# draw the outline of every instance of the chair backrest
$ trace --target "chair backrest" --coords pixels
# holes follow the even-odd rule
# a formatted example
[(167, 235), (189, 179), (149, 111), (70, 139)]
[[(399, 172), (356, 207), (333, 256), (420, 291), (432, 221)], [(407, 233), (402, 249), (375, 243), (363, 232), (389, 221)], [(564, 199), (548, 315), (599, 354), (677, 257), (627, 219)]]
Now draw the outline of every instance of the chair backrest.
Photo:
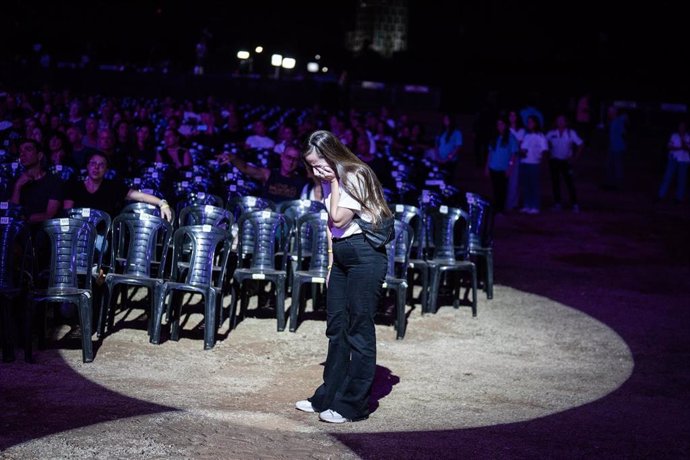
[(396, 220), (400, 220), (412, 226), (414, 233), (414, 238), (412, 243), (413, 249), (411, 253), (415, 258), (420, 259), (424, 258), (424, 252), (429, 244), (429, 230), (428, 219), (420, 208), (416, 206), (404, 204), (391, 204), (390, 207), (393, 211)]
[[(155, 259), (156, 253), (156, 245), (159, 238), (162, 242), (162, 250), (158, 277), (162, 279), (169, 245), (172, 238), (172, 227), (170, 223), (158, 216), (147, 214), (126, 213), (118, 215), (113, 221), (112, 226), (111, 260), (115, 261), (118, 256), (126, 256), (126, 261), (124, 273), (128, 275), (150, 277), (152, 263)], [(124, 241), (128, 242), (125, 249)]]
[(296, 228), (297, 254), (297, 260), (301, 263), (304, 258), (309, 257), (309, 271), (327, 272), (328, 262), (328, 215), (326, 211), (314, 212), (302, 216), (297, 219)]
[[(275, 265), (276, 245), (281, 251), (285, 252), (287, 248), (287, 238), (282, 238), (276, 239), (277, 235), (287, 235), (289, 233), (282, 230), (289, 226), (289, 221), (284, 215), (271, 211), (265, 210), (247, 213), (242, 215), (238, 221), (238, 225), (240, 233), (238, 251), (240, 257), (246, 254), (252, 254), (250, 269), (274, 269)], [(247, 233), (251, 234), (251, 251), (246, 246), (250, 240), (246, 236)]]
[(265, 210), (276, 211), (276, 205), (268, 199), (252, 196), (244, 196), (242, 197), (236, 197), (230, 200), (227, 205), (227, 209), (232, 213), (238, 225), (238, 232), (240, 240), (238, 244), (243, 248), (241, 253), (238, 249), (238, 254), (253, 254), (253, 241), (254, 235), (247, 227), (243, 230), (239, 223), (240, 218), (245, 214)]
[(306, 200), (290, 200), (279, 203), (277, 210), (297, 221), (302, 216), (309, 213), (318, 213), (319, 211), (326, 210), (326, 206), (321, 202), (318, 201), (305, 199)]
[(190, 206), (199, 205), (211, 205), (217, 207), (224, 208), (224, 200), (220, 196), (204, 192), (196, 192), (192, 191), (192, 192), (187, 193), (184, 200), (180, 201), (177, 205), (178, 214), (186, 207)]
[(178, 223), (179, 227), (194, 225), (210, 225), (228, 230), (231, 228), (235, 220), (231, 212), (225, 208), (207, 204), (205, 205), (193, 205), (182, 208), (179, 214)]
[(222, 285), (229, 254), (231, 249), (232, 237), (230, 230), (216, 227), (209, 224), (195, 225), (181, 227), (176, 230), (173, 237), (173, 248), (172, 279), (178, 281), (180, 275), (178, 262), (181, 258), (186, 257), (184, 253), (188, 243), (191, 243), (191, 257), (189, 261), (189, 267), (186, 271), (183, 283), (195, 286), (209, 286), (214, 284), (213, 275), (213, 268), (216, 260), (221, 269), (220, 274), (215, 283), (218, 287)]
[(414, 234), (412, 226), (401, 220), (396, 219), (394, 222), (394, 237), (386, 246), (388, 261), (387, 277), (406, 279)]
[(483, 197), (475, 193), (467, 192), (466, 197), (468, 207), (469, 221), (469, 240), (470, 250), (475, 247), (490, 247), (493, 243), (493, 229), (494, 217), (492, 207), (490, 201)]
[(84, 277), (84, 285), (80, 286), (78, 282), (78, 258), (80, 243), (85, 242), (85, 249), (87, 260), (93, 260), (96, 232), (95, 227), (89, 221), (81, 219), (59, 218), (48, 220), (42, 223), (41, 228), (48, 236), (50, 240), (50, 251), (51, 255), (49, 283), (48, 288), (91, 288), (91, 276)]
[(276, 205), (271, 201), (264, 198), (252, 196), (244, 196), (240, 197), (237, 197), (230, 200), (227, 205), (227, 209), (232, 212), (237, 222), (239, 220), (240, 216), (246, 213), (257, 211), (267, 210), (276, 211)]
[(99, 244), (95, 247), (95, 255), (94, 259), (88, 259), (87, 256), (85, 235), (79, 240), (78, 255), (78, 267), (79, 273), (89, 273), (92, 263), (96, 263), (98, 268), (102, 267), (103, 256), (107, 246), (107, 237), (111, 227), (111, 216), (104, 211), (90, 208), (72, 208), (66, 211), (68, 218), (77, 218), (86, 220), (93, 224), (100, 239), (96, 239)]
[[(157, 216), (162, 218), (159, 207), (148, 203), (138, 202), (128, 203), (121, 211), (120, 214), (130, 213), (141, 214), (148, 214)], [(175, 218), (175, 211), (171, 208), (172, 218), (173, 222)]]
[[(10, 290), (20, 287), (23, 273), (30, 270), (29, 264), (31, 247), (31, 240), (29, 228), (24, 221), (7, 217), (0, 217), (0, 290)], [(21, 261), (16, 257), (21, 256)]]
[(469, 215), (463, 210), (458, 208), (454, 208), (443, 205), (430, 212), (433, 225), (433, 231), (434, 251), (433, 258), (441, 260), (462, 260), (467, 259), (469, 249), (468, 245), (469, 231)]

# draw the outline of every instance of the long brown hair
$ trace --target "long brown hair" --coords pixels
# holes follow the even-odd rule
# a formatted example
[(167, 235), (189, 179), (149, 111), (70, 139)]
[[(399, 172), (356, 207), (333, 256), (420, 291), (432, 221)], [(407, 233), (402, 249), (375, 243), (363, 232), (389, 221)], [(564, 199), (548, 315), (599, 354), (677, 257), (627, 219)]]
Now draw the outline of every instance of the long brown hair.
[(334, 169), (343, 187), (348, 194), (353, 197), (372, 218), (375, 226), (379, 224), (383, 217), (389, 217), (394, 216), (385, 200), (381, 184), (372, 169), (355, 155), (330, 132), (323, 130), (317, 130), (309, 136), (307, 147), (303, 153), (303, 159), (314, 153), (320, 158), (324, 158)]

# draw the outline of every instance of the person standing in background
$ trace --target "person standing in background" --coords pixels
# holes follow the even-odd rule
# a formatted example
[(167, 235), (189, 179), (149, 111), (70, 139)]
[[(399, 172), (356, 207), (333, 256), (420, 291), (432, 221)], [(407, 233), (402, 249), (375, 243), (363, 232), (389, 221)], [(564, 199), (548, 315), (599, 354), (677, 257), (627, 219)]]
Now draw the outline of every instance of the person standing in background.
[(678, 123), (677, 132), (672, 134), (667, 145), (668, 149), (668, 157), (666, 170), (661, 183), (658, 193), (658, 200), (664, 199), (672, 183), (674, 176), (677, 176), (675, 202), (679, 203), (684, 200), (685, 194), (688, 170), (688, 165), (690, 165), (690, 134), (687, 129), (687, 122), (684, 120)]
[(567, 118), (562, 114), (556, 117), (555, 123), (556, 127), (545, 135), (549, 144), (551, 155), (549, 161), (550, 172), (552, 184), (552, 188), (555, 210), (561, 210), (561, 200), (560, 181), (562, 176), (568, 191), (573, 212), (579, 212), (579, 206), (577, 200), (576, 191), (573, 180), (573, 171), (571, 161), (577, 159), (581, 154), (585, 144), (575, 131), (569, 128)]

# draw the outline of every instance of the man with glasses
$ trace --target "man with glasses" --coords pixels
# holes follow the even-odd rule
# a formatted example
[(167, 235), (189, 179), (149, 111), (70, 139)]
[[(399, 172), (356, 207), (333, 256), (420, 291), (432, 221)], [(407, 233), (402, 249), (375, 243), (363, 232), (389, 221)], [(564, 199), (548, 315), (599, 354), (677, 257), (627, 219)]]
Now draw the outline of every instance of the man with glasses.
[(280, 167), (275, 169), (254, 166), (246, 162), (235, 154), (225, 153), (219, 157), (222, 163), (230, 163), (236, 167), (245, 175), (260, 182), (264, 188), (263, 197), (270, 200), (275, 203), (279, 203), (283, 201), (299, 199), (302, 190), (307, 181), (306, 175), (299, 168), (301, 157), (301, 153), (299, 148), (294, 145), (287, 145), (283, 151), (280, 158)]

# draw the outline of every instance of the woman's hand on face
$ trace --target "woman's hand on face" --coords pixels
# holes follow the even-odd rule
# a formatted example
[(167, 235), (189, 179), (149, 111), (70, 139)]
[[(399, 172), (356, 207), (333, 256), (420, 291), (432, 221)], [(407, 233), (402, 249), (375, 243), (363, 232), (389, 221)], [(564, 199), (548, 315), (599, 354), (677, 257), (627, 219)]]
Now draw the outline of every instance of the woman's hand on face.
[(322, 165), (318, 166), (313, 166), (314, 176), (322, 181), (326, 182), (330, 182), (336, 179), (337, 177), (335, 173), (332, 168), (328, 165)]

